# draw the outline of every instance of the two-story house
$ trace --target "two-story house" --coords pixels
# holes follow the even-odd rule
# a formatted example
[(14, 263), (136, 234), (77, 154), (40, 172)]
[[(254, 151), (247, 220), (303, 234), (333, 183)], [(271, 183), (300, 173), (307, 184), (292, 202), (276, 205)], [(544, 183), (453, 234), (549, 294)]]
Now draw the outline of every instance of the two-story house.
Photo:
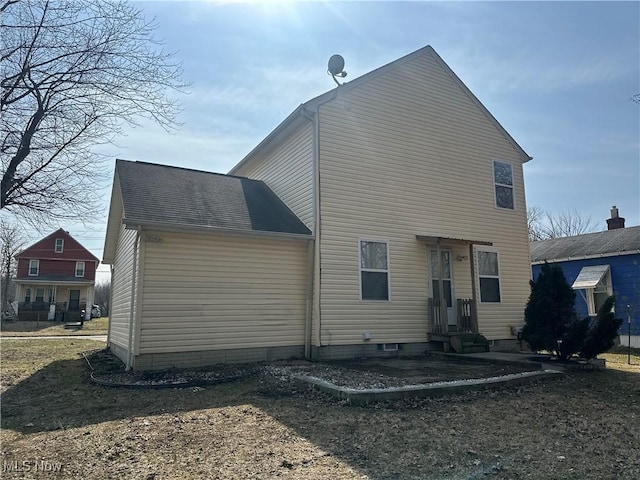
[(412, 355), (436, 348), (501, 347), (515, 344), (516, 327), (522, 325), (530, 275), (523, 168), (529, 157), (429, 45), (301, 105), (225, 176), (147, 163), (117, 161), (103, 260), (113, 266), (112, 300), (109, 347), (131, 367), (142, 369), (200, 365), (229, 361), (267, 360), (295, 356), (320, 359), (373, 355)]
[(90, 319), (91, 311), (94, 295), (95, 275), (99, 260), (63, 229), (59, 229), (16, 255), (17, 262), (16, 295), (18, 303), (18, 319), (23, 320), (51, 320), (55, 319), (78, 320), (83, 310), (86, 320)]

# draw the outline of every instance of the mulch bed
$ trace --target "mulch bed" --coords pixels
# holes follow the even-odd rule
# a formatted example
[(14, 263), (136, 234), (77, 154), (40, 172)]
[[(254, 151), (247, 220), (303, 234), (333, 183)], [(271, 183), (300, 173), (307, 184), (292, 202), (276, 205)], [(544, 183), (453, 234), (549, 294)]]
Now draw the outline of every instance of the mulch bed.
[(488, 364), (449, 359), (445, 360), (435, 355), (426, 355), (399, 360), (395, 359), (378, 359), (341, 361), (321, 363), (295, 360), (265, 363), (229, 364), (219, 364), (204, 368), (190, 369), (180, 369), (149, 372), (126, 372), (121, 361), (108, 351), (104, 349), (85, 353), (88, 364), (92, 370), (91, 377), (94, 382), (104, 386), (117, 387), (150, 388), (171, 388), (203, 386), (244, 379), (256, 375), (272, 377), (285, 384), (297, 377), (310, 377), (339, 386), (357, 390), (380, 389), (430, 384), (451, 381), (498, 377), (516, 373), (537, 370), (537, 365), (502, 365), (498, 363)]

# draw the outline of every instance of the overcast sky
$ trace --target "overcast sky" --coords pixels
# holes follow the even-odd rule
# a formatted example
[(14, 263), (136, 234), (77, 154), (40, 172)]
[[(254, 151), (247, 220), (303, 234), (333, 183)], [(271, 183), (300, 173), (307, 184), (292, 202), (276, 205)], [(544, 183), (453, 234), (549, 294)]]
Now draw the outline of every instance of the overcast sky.
[[(130, 132), (105, 151), (112, 158), (123, 158), (225, 173), (238, 162), (298, 105), (335, 86), (326, 72), (328, 57), (338, 52), (346, 59), (347, 82), (429, 43), (533, 159), (525, 165), (527, 203), (555, 213), (575, 209), (605, 230), (610, 207), (616, 204), (629, 225), (640, 225), (640, 106), (629, 99), (640, 90), (640, 2), (543, 2), (521, 3), (499, 2), (303, 2), (142, 2), (137, 3), (146, 17), (157, 19), (157, 36), (164, 40), (166, 50), (174, 50), (184, 66), (184, 80), (191, 83), (190, 94), (180, 97), (184, 107), (181, 129), (170, 135), (150, 124)], [(110, 186), (104, 190), (104, 217), (89, 228), (64, 226), (101, 259)]]

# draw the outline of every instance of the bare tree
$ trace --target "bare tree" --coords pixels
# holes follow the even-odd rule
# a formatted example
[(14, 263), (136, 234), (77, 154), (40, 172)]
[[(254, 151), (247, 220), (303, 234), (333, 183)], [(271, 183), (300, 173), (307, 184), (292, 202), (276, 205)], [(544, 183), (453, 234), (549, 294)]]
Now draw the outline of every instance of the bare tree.
[(572, 211), (567, 211), (554, 215), (547, 212), (546, 219), (548, 227), (547, 232), (548, 238), (565, 237), (579, 235), (595, 231), (598, 227), (592, 223), (591, 216), (587, 217), (582, 216), (576, 209)]
[(545, 238), (543, 221), (545, 217), (545, 213), (540, 207), (532, 206), (527, 208), (527, 224), (529, 237), (529, 241), (541, 240)]
[(527, 213), (527, 217), (529, 237), (530, 241), (542, 240), (552, 238), (565, 237), (579, 235), (596, 231), (598, 227), (592, 222), (591, 217), (585, 217), (575, 210), (561, 212), (555, 215), (538, 207), (533, 206), (528, 208)]
[(168, 94), (186, 86), (180, 82), (181, 66), (173, 60), (173, 54), (165, 52), (154, 36), (156, 25), (145, 20), (140, 10), (128, 2), (103, 0), (0, 0), (2, 39), (0, 50), (1, 70), (2, 177), (0, 187), (0, 209), (6, 209), (32, 224), (66, 218), (84, 220), (95, 211), (95, 187), (104, 177), (104, 159), (94, 150), (94, 146), (112, 141), (125, 125), (134, 126), (143, 118), (152, 119), (167, 129), (173, 128), (179, 106)]
[(0, 218), (0, 275), (2, 287), (2, 292), (1, 296), (2, 300), (1, 305), (3, 315), (6, 310), (8, 301), (13, 299), (11, 294), (14, 287), (13, 281), (16, 273), (16, 263), (14, 260), (15, 255), (19, 253), (22, 249), (25, 241), (23, 233), (18, 225), (10, 223)]

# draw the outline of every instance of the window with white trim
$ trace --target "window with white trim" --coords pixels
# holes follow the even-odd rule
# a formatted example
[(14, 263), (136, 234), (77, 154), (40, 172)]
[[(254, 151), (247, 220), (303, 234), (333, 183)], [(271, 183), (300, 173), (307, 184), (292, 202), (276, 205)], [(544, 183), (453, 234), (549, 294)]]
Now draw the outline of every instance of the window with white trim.
[(497, 303), (501, 302), (500, 285), (499, 268), (498, 253), (495, 251), (478, 249), (476, 252), (480, 295), (480, 301), (483, 303)]
[(587, 306), (589, 316), (595, 316), (605, 302), (607, 298), (613, 294), (610, 266), (607, 264), (591, 265), (582, 267), (576, 279), (572, 285), (573, 289), (579, 291)]
[(55, 301), (55, 292), (53, 288), (49, 288), (48, 295), (48, 303), (54, 303)]
[(36, 292), (35, 301), (37, 303), (43, 303), (44, 301), (44, 292), (45, 292), (44, 288), (36, 288)]
[(31, 289), (29, 288), (28, 287), (25, 291), (25, 303), (27, 304), (31, 303)]
[(361, 300), (367, 300), (388, 301), (390, 296), (389, 291), (388, 246), (388, 242), (384, 241), (371, 241), (359, 240), (360, 274)]
[(55, 252), (57, 253), (61, 253), (63, 252), (64, 244), (64, 239), (62, 238), (58, 238), (56, 239), (55, 240)]
[(601, 282), (593, 289), (588, 290), (587, 302), (590, 316), (595, 316), (603, 305), (607, 298), (613, 294), (610, 279), (610, 273), (607, 273)]
[(39, 273), (39, 260), (35, 259), (31, 259), (29, 262), (29, 271), (28, 275), (31, 276), (37, 276)]
[(495, 194), (495, 201), (496, 207), (506, 209), (514, 210), (513, 168), (511, 164), (497, 161), (493, 161), (494, 186)]
[(75, 276), (78, 277), (84, 277), (85, 271), (85, 262), (81, 261), (77, 262), (76, 261)]

